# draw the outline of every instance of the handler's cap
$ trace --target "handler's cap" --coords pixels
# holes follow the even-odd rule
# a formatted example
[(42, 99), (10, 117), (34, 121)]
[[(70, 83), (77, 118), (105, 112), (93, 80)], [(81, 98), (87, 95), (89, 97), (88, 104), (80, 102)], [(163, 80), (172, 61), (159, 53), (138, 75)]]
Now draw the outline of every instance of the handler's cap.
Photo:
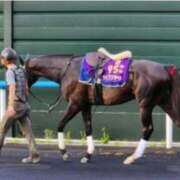
[(12, 60), (16, 60), (17, 58), (17, 54), (15, 50), (11, 48), (4, 48), (1, 53), (0, 56), (2, 58), (4, 58), (10, 61)]

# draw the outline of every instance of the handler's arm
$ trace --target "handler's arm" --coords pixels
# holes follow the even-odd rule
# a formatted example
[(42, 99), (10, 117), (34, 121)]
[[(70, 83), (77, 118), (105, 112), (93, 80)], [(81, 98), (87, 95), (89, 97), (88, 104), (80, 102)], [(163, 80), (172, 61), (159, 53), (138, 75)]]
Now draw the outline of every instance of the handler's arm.
[(29, 94), (29, 89), (27, 81), (26, 82), (26, 95), (28, 98)]
[(15, 94), (16, 88), (15, 84), (9, 84), (9, 89), (8, 102), (8, 107), (14, 107)]
[(8, 92), (9, 90), (8, 95), (8, 103), (7, 112), (11, 115), (13, 115), (15, 113), (14, 106), (15, 95), (16, 87), (15, 76), (13, 72), (12, 71), (8, 71), (6, 74), (6, 79), (8, 86)]

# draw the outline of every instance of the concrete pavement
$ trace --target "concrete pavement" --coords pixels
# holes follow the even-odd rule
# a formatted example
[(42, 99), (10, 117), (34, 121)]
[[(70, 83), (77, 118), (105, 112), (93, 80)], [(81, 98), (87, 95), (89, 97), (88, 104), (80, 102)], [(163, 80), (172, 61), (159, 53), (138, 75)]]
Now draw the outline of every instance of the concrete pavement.
[(166, 151), (165, 149), (149, 149), (143, 158), (139, 160), (134, 164), (129, 166), (123, 165), (123, 161), (128, 154), (134, 150), (131, 148), (97, 148), (96, 153), (93, 158), (91, 163), (87, 164), (81, 164), (80, 160), (86, 148), (68, 147), (71, 157), (69, 161), (65, 162), (61, 159), (59, 152), (56, 146), (39, 146), (40, 153), (41, 157), (41, 164), (22, 164), (21, 161), (22, 158), (27, 155), (27, 150), (25, 146), (19, 145), (6, 145), (3, 149), (1, 154), (0, 163), (0, 180), (68, 180), (134, 180), (180, 180), (180, 155), (179, 151), (175, 149), (170, 151)]

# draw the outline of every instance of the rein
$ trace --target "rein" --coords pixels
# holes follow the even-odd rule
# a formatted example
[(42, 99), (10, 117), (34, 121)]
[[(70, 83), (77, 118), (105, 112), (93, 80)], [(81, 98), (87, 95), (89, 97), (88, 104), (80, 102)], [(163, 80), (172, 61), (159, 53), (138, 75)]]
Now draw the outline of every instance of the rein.
[[(48, 112), (49, 112), (53, 111), (56, 106), (62, 101), (62, 95), (57, 94), (59, 95), (58, 96), (54, 102), (49, 105)], [(67, 64), (65, 69), (62, 74), (61, 79), (62, 80), (65, 76), (68, 69), (74, 56), (71, 56), (71, 57)]]
[[(42, 104), (46, 105), (48, 108), (48, 113), (52, 112), (57, 105), (62, 101), (62, 95), (58, 94), (58, 96), (54, 102), (49, 104), (50, 103), (47, 103), (43, 100), (37, 96), (30, 90), (29, 91), (30, 95), (35, 99)], [(67, 63), (66, 67), (63, 72), (61, 76), (61, 80), (64, 78), (71, 63), (74, 56), (71, 56), (69, 61)], [(59, 78), (59, 75), (62, 73), (59, 73), (58, 76)]]

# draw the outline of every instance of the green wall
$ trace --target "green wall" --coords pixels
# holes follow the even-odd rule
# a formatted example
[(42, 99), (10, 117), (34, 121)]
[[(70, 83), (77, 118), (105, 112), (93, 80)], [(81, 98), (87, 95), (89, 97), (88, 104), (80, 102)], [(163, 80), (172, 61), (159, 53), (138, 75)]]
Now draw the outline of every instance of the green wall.
[[(24, 55), (28, 53), (32, 55), (47, 54), (85, 54), (86, 52), (93, 51), (102, 46), (114, 53), (126, 49), (130, 49), (133, 53), (135, 58), (144, 58), (154, 60), (163, 63), (173, 63), (180, 67), (180, 2), (164, 1), (106, 1), (98, 2), (90, 1), (68, 2), (62, 1), (51, 2), (43, 1), (39, 2), (37, 1), (19, 2), (15, 1), (13, 8), (13, 19), (14, 23), (13, 30), (13, 46), (19, 53)], [(93, 124), (95, 136), (101, 137), (101, 127), (107, 127), (113, 139), (126, 139), (135, 140), (139, 139), (141, 126), (139, 118), (138, 107), (134, 101), (120, 106), (115, 106), (107, 108), (99, 106), (93, 116)], [(32, 110), (33, 126), (36, 136), (43, 136), (43, 132), (45, 128), (56, 129), (59, 119), (62, 115), (57, 108), (53, 114), (49, 115), (44, 112), (46, 108), (31, 98)], [(164, 114), (157, 108), (153, 114), (154, 120), (155, 131), (152, 139), (160, 140), (164, 138)], [(79, 131), (83, 131), (83, 124), (80, 116), (78, 116), (68, 125), (67, 129), (72, 129), (72, 134), (73, 138), (79, 137)], [(33, 91), (48, 102), (52, 102), (52, 99), (55, 99), (57, 93), (56, 90), (40, 90), (34, 89)], [(0, 49), (2, 45), (2, 8), (0, 3)], [(176, 129), (175, 139), (179, 141), (180, 135)], [(62, 112), (65, 108), (65, 102), (59, 108)]]
[(152, 2), (148, 1), (140, 2), (126, 1), (110, 2), (86, 2), (15, 2), (14, 7), (14, 47), (22, 53), (39, 54), (62, 53), (74, 53), (83, 54), (87, 52), (96, 50), (98, 47), (103, 46), (114, 52), (115, 52), (125, 49), (131, 49), (135, 57), (147, 58), (164, 62), (172, 62), (178, 63), (180, 53), (179, 51), (180, 45), (178, 41), (180, 40), (180, 28), (179, 30), (180, 22), (180, 2)]

